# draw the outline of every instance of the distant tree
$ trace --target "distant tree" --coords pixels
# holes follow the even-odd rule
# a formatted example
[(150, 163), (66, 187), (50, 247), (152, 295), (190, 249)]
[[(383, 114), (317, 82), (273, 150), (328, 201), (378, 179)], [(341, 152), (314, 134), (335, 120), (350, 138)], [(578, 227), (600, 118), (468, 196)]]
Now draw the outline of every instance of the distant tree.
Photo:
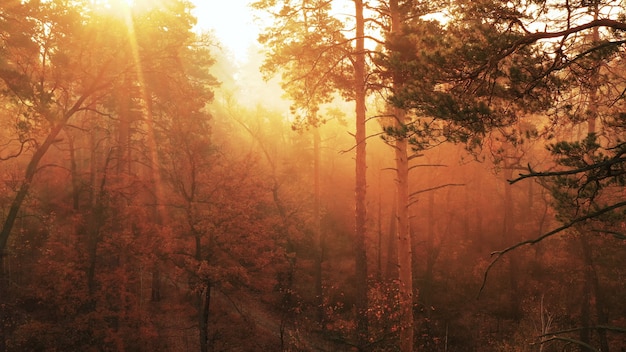
[[(2, 11), (1, 21), (14, 22), (6, 27), (24, 37), (14, 42), (8, 38), (3, 52), (2, 93), (18, 121), (3, 152), (27, 166), (23, 178), (18, 179), (1, 238), (2, 255), (7, 247), (22, 252), (26, 246), (42, 246), (38, 264), (29, 266), (37, 284), (9, 286), (13, 297), (24, 297), (13, 302), (29, 320), (9, 331), (12, 348), (41, 349), (39, 347), (82, 350), (95, 344), (114, 349), (149, 349), (148, 335), (156, 333), (143, 311), (144, 268), (153, 269), (155, 260), (151, 257), (168, 233), (159, 210), (163, 205), (155, 132), (169, 120), (201, 113), (216, 82), (207, 74), (210, 57), (191, 30), (194, 20), (189, 13), (186, 1), (172, 1), (162, 8), (150, 7), (135, 10), (103, 7), (93, 2), (71, 3), (53, 2), (16, 2)], [(43, 238), (29, 243), (30, 232), (13, 232), (15, 240), (10, 241), (11, 230), (20, 211), (32, 213), (35, 218), (47, 219)], [(43, 267), (57, 267), (60, 271), (57, 281), (37, 280)], [(49, 327), (63, 310), (73, 312), (54, 329)], [(68, 169), (70, 177), (52, 177), (50, 170)], [(63, 333), (62, 329), (73, 329), (77, 333), (65, 339), (54, 339)], [(47, 289), (57, 292), (52, 297), (40, 296)], [(66, 182), (71, 184), (69, 198), (63, 193)], [(42, 305), (25, 305), (31, 299), (40, 301)], [(22, 207), (28, 199), (32, 200), (26, 210)], [(2, 334), (2, 347), (8, 338)]]
[[(327, 1), (296, 1), (277, 4), (275, 2), (259, 1), (253, 4), (254, 9), (270, 11), (276, 22), (259, 40), (270, 47), (268, 68), (286, 66), (284, 73), (285, 85), (295, 102), (295, 111), (304, 111), (307, 122), (315, 126), (319, 124), (317, 113), (320, 104), (328, 100), (333, 89), (337, 90), (348, 99), (355, 102), (356, 125), (355, 142), (356, 155), (355, 224), (355, 264), (357, 287), (356, 308), (358, 345), (362, 347), (367, 344), (367, 312), (368, 308), (366, 235), (366, 134), (365, 130), (366, 114), (365, 102), (367, 90), (364, 8), (363, 1), (355, 0), (354, 37), (346, 37), (343, 32), (344, 24), (330, 15), (332, 3)], [(321, 287), (318, 282), (318, 292)]]
[(111, 85), (125, 65), (113, 51), (107, 50), (107, 44), (94, 46), (94, 42), (105, 38), (86, 39), (87, 31), (81, 31), (80, 11), (78, 7), (67, 8), (55, 2), (36, 4), (29, 2), (15, 2), (11, 6), (3, 7), (2, 21), (7, 34), (3, 39), (6, 48), (2, 52), (3, 65), (0, 75), (4, 86), (3, 95), (12, 100), (16, 120), (15, 137), (5, 149), (12, 158), (22, 157), (28, 160), (23, 179), (18, 186), (0, 232), (0, 256), (4, 255), (18, 213), (39, 168), (39, 164), (51, 147), (58, 142), (58, 136), (77, 113), (93, 107), (102, 92)]
[(268, 76), (277, 73), (282, 74), (282, 87), (292, 102), (290, 109), (294, 117), (293, 129), (301, 132), (311, 129), (313, 137), (313, 170), (314, 188), (313, 223), (316, 249), (315, 280), (315, 290), (318, 324), (324, 326), (324, 295), (322, 285), (322, 269), (323, 255), (321, 225), (320, 182), (320, 163), (321, 143), (319, 129), (325, 122), (319, 111), (321, 105), (331, 101), (336, 87), (332, 77), (337, 75), (331, 68), (343, 60), (345, 47), (329, 48), (326, 43), (341, 43), (344, 39), (339, 31), (341, 23), (329, 15), (330, 2), (308, 3), (304, 2), (301, 7), (294, 8), (286, 19), (290, 25), (291, 36), (298, 35), (298, 39), (282, 42), (272, 38), (262, 38), (262, 40), (278, 44), (273, 49), (272, 56), (268, 57), (262, 68)]

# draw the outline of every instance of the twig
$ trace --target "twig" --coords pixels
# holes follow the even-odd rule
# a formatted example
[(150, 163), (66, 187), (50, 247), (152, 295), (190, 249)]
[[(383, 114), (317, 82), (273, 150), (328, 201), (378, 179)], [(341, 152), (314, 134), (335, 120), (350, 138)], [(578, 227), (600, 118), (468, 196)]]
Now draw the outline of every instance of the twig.
[(599, 326), (582, 327), (567, 329), (565, 330), (555, 331), (545, 334), (539, 336), (539, 337), (543, 337), (556, 335), (568, 333), (575, 332), (583, 330), (603, 330), (615, 332), (620, 333), (626, 333), (626, 328), (617, 327), (611, 326), (597, 325)]
[(618, 239), (625, 240), (626, 240), (626, 235), (618, 232), (616, 231), (607, 230), (597, 229), (593, 229), (590, 231), (596, 232), (609, 234)]
[[(369, 139), (375, 137), (379, 136), (384, 134), (386, 132), (380, 132), (375, 134), (367, 136), (366, 137), (365, 139), (354, 145), (348, 149), (339, 151), (340, 154), (344, 154), (349, 152), (355, 149), (359, 144), (363, 143)], [(356, 138), (356, 135), (352, 133), (349, 132), (347, 133)]]
[(409, 197), (412, 197), (418, 194), (427, 192), (439, 189), (450, 186), (465, 186), (465, 184), (456, 184), (452, 183), (450, 184), (446, 184), (417, 191), (416, 191), (410, 194)]
[(544, 344), (548, 342), (558, 340), (572, 343), (577, 344), (595, 352), (599, 352), (601, 351), (588, 344), (582, 341), (570, 338), (564, 337), (554, 336), (540, 342), (540, 344)]

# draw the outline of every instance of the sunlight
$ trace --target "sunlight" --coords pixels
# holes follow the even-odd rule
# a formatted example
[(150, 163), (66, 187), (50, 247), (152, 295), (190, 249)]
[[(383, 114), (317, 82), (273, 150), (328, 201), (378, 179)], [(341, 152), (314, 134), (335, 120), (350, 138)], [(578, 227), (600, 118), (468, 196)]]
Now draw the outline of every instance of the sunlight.
[(213, 3), (209, 1), (197, 0), (191, 0), (195, 7), (192, 12), (198, 19), (196, 30), (201, 31), (213, 30), (222, 45), (230, 51), (235, 56), (236, 60), (242, 62), (246, 61), (248, 54), (248, 50), (254, 47), (258, 35), (259, 29), (256, 25), (252, 10), (248, 6), (249, 0), (231, 0), (220, 3), (220, 10), (216, 11)]
[(90, 2), (93, 9), (97, 11), (110, 12), (121, 15), (131, 12), (143, 12), (147, 11), (156, 7), (162, 6), (162, 2), (159, 0), (91, 0)]
[(134, 4), (134, 0), (91, 0), (91, 4), (96, 8), (100, 8), (109, 10), (114, 9), (119, 9), (123, 8), (127, 9), (132, 7)]

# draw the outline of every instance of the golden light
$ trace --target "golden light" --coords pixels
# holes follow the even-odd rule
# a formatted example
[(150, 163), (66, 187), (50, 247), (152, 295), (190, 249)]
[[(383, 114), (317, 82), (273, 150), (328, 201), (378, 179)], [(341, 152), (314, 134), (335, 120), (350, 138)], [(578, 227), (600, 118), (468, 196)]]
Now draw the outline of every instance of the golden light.
[(99, 11), (113, 13), (121, 15), (125, 13), (136, 12), (140, 12), (147, 11), (156, 7), (163, 6), (162, 0), (90, 0), (91, 5), (94, 10)]
[(259, 28), (255, 22), (255, 15), (249, 6), (250, 0), (229, 0), (221, 2), (216, 6), (217, 2), (202, 0), (191, 0), (195, 7), (192, 11), (193, 15), (197, 17), (198, 21), (197, 26), (197, 30), (212, 30), (220, 41), (224, 48), (228, 48), (234, 55), (237, 60), (244, 62), (251, 46), (255, 45), (259, 30)]

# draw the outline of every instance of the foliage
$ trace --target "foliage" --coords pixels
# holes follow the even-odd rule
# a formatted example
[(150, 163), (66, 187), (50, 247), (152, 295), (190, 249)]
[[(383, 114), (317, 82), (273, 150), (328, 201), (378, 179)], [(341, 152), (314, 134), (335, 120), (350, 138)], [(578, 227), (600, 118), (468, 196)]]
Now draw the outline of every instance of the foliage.
[[(0, 209), (4, 222), (0, 245), (0, 350), (160, 351), (205, 350), (353, 350), (356, 344), (366, 351), (397, 349), (400, 327), (399, 282), (394, 280), (393, 226), (384, 226), (395, 220), (391, 158), (382, 141), (370, 139), (367, 231), (365, 263), (370, 268), (368, 290), (361, 291), (354, 269), (353, 156), (338, 152), (355, 144), (345, 132), (348, 115), (334, 99), (338, 90), (347, 100), (356, 98), (354, 74), (355, 40), (331, 1), (259, 2), (254, 6), (276, 12), (277, 25), (260, 38), (272, 53), (262, 69), (283, 74), (283, 87), (292, 100), (292, 119), (268, 107), (241, 108), (236, 91), (229, 96), (209, 72), (215, 67), (214, 37), (192, 33), (194, 20), (187, 1), (136, 1), (133, 10), (116, 8), (122, 1), (5, 1), (0, 7)], [(407, 139), (420, 154), (409, 182), (414, 188), (409, 209), (413, 262), (415, 348), (429, 351), (574, 350), (586, 345), (614, 351), (622, 348), (625, 305), (623, 273), (624, 241), (624, 52), (623, 15), (617, 1), (486, 1), (398, 2), (407, 26), (382, 43), (375, 36), (389, 29), (386, 2), (367, 2), (367, 36), (373, 45), (364, 50), (370, 62), (367, 89), (410, 113), (406, 123), (392, 129), (382, 117), (386, 142)], [(313, 151), (299, 130), (322, 125), (319, 200), (312, 191)], [(359, 316), (354, 305), (363, 291), (369, 296), (366, 343), (355, 342)], [(480, 164), (467, 162), (460, 147), (440, 144), (448, 140), (492, 153)], [(474, 298), (487, 267), (491, 276), (478, 301)], [(496, 256), (505, 265), (489, 266), (488, 252), (505, 246)], [(323, 278), (321, 306), (315, 284), (318, 262)], [(447, 23), (420, 17), (442, 9)], [(466, 185), (444, 192), (439, 183)], [(233, 66), (223, 65), (222, 77), (234, 75)], [(251, 93), (258, 94), (254, 82), (242, 81)], [(545, 142), (547, 149), (527, 142), (532, 139)], [(318, 215), (321, 235), (318, 243), (315, 232)], [(321, 325), (316, 316), (320, 308), (325, 312)], [(437, 172), (422, 167), (438, 165)]]

